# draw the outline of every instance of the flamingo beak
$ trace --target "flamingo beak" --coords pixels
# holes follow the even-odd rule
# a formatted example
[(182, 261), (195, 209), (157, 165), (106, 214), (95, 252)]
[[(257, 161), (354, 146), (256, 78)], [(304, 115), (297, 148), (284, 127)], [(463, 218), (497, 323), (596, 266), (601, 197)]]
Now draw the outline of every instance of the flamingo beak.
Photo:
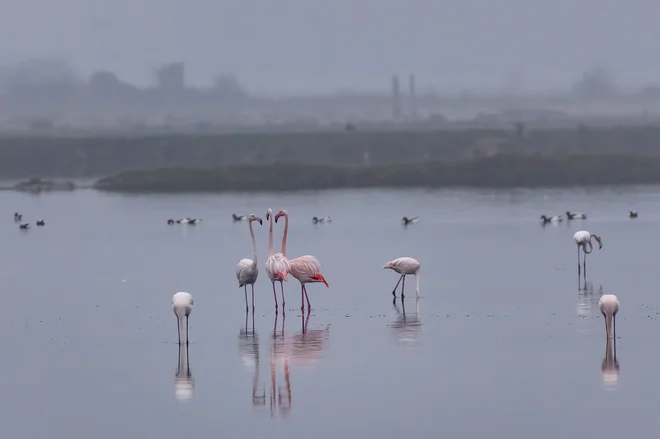
[(262, 220), (261, 218), (258, 218), (258, 223), (259, 221), (260, 225), (263, 225)]

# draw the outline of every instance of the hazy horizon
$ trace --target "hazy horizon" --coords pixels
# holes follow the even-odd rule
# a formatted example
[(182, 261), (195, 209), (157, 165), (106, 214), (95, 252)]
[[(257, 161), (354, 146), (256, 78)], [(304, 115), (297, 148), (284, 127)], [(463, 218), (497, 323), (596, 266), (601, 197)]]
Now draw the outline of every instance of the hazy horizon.
[(589, 0), (578, 3), (565, 0), (501, 0), (496, 8), (485, 10), (482, 2), (450, 0), (401, 2), (367, 0), (357, 3), (342, 0), (312, 4), (296, 0), (268, 3), (199, 0), (183, 3), (172, 0), (144, 0), (139, 2), (124, 0), (71, 0), (65, 5), (39, 0), (6, 0), (0, 20), (0, 65), (36, 58), (63, 58), (84, 77), (97, 70), (111, 70), (126, 81), (142, 86), (152, 83), (154, 70), (165, 62), (178, 61), (186, 62), (186, 82), (192, 86), (208, 85), (215, 74), (235, 73), (246, 88), (255, 93), (299, 94), (330, 92), (341, 89), (360, 91), (388, 90), (391, 74), (398, 73), (402, 79), (415, 72), (420, 93), (426, 86), (442, 90), (498, 88), (509, 86), (519, 90), (566, 87), (587, 69), (600, 65), (611, 70), (618, 83), (629, 85), (653, 82), (660, 63), (652, 54), (660, 49), (659, 31), (654, 21), (660, 10), (660, 4), (639, 0), (623, 3)]

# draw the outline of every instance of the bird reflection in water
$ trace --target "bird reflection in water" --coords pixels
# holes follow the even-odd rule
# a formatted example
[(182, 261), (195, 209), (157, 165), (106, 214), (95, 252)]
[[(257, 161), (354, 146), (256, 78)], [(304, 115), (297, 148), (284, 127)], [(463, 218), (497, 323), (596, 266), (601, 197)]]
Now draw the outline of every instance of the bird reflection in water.
[[(259, 349), (259, 338), (254, 326), (254, 310), (250, 311), (246, 311), (245, 326), (240, 329), (239, 334), (239, 350), (241, 359), (247, 370), (253, 369), (252, 398), (252, 405), (256, 408), (265, 406), (266, 402), (265, 387), (260, 390), (258, 385), (259, 379), (260, 364)], [(251, 330), (248, 326), (248, 318), (251, 313), (252, 319), (252, 325)]]
[[(290, 414), (292, 406), (292, 391), (290, 366), (313, 366), (322, 358), (322, 352), (326, 346), (329, 333), (329, 325), (322, 329), (308, 330), (310, 315), (302, 313), (301, 318), (301, 332), (293, 334), (284, 332), (283, 325), (281, 331), (277, 331), (277, 318), (276, 314), (274, 329), (270, 345), (270, 371), (271, 375), (270, 406), (271, 417), (277, 414), (282, 417), (286, 417)], [(283, 367), (285, 388), (277, 386), (276, 380), (277, 376), (277, 370), (279, 365)]]
[(598, 295), (594, 296), (594, 287), (592, 282), (585, 281), (585, 283), (579, 285), (578, 299), (577, 304), (577, 315), (581, 317), (588, 317), (591, 313), (593, 306), (598, 303), (598, 299), (599, 299), (603, 292), (603, 285), (600, 285), (598, 291)]
[(178, 359), (178, 363), (174, 381), (174, 389), (176, 398), (181, 401), (186, 401), (191, 399), (194, 394), (194, 379), (190, 371), (189, 352), (189, 345), (186, 343), (179, 344)]
[(393, 302), (393, 307), (397, 314), (396, 320), (387, 326), (395, 330), (399, 343), (408, 344), (416, 344), (419, 340), (421, 332), (421, 318), (419, 302), (419, 298), (415, 299), (415, 313), (406, 312), (405, 299), (401, 299), (401, 309), (397, 305), (397, 299), (395, 298)]
[(601, 370), (602, 381), (604, 386), (608, 389), (615, 390), (618, 383), (619, 373), (620, 368), (616, 353), (616, 339), (608, 338), (606, 341), (606, 348), (605, 355), (602, 361)]

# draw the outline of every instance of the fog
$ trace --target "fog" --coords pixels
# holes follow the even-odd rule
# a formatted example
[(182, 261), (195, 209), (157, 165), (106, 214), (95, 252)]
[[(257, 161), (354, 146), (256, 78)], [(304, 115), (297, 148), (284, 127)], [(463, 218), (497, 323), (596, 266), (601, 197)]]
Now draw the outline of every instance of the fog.
[(356, 90), (388, 90), (390, 74), (414, 72), (424, 86), (450, 90), (507, 86), (519, 89), (552, 89), (570, 83), (580, 72), (596, 65), (614, 69), (618, 80), (629, 85), (653, 81), (660, 64), (655, 54), (660, 50), (660, 31), (656, 22), (660, 4), (651, 0), (633, 0), (624, 3), (611, 0), (501, 0), (489, 7), (483, 1), (469, 0), (381, 0), (308, 2), (296, 0), (242, 2), (225, 0), (70, 0), (61, 3), (48, 0), (5, 0), (0, 18), (0, 64), (6, 64), (28, 59), (54, 57), (68, 60), (85, 77), (98, 70), (111, 70), (127, 81), (142, 86), (153, 82), (154, 68), (169, 61), (186, 62), (186, 81), (192, 85), (210, 84), (215, 74), (229, 71), (238, 75), (246, 86), (256, 92), (301, 94), (331, 91), (346, 87)]

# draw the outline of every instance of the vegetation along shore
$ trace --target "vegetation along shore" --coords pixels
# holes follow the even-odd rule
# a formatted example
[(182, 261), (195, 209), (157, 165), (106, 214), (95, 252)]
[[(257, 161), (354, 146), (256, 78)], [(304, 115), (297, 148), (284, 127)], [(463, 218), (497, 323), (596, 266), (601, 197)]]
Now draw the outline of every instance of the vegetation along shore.
[(645, 184), (660, 183), (660, 157), (641, 156), (617, 154), (592, 154), (557, 156), (545, 156), (538, 154), (499, 154), (494, 156), (446, 162), (409, 163), (394, 165), (343, 167), (319, 165), (276, 164), (270, 165), (245, 165), (221, 167), (178, 167), (126, 172), (98, 180), (93, 187), (100, 190), (121, 192), (162, 193), (244, 191), (283, 191), (358, 188), (423, 188), (468, 187), (482, 188), (549, 187)]

